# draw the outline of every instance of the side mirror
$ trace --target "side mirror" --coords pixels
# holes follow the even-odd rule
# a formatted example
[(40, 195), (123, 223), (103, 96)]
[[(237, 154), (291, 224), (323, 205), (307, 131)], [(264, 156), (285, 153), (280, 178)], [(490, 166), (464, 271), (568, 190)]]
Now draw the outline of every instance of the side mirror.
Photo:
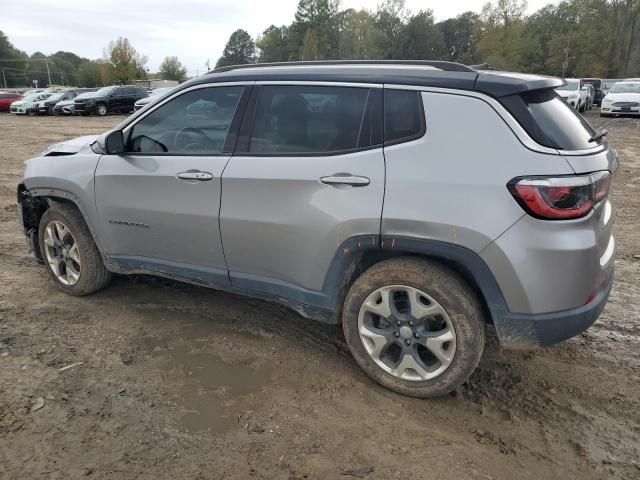
[(121, 130), (116, 130), (109, 133), (106, 138), (105, 143), (105, 149), (108, 154), (120, 154), (124, 153), (125, 149), (124, 143), (123, 134)]

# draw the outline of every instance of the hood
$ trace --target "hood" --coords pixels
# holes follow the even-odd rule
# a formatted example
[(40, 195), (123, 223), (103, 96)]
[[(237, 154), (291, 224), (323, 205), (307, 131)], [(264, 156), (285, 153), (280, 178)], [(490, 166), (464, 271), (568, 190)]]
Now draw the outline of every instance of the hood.
[(631, 93), (608, 93), (605, 97), (606, 102), (640, 102), (640, 93), (635, 93), (629, 92)]
[(24, 100), (17, 100), (19, 101), (12, 102), (11, 105), (16, 106), (21, 106), (26, 104), (28, 102)]
[(96, 139), (99, 135), (89, 135), (76, 138), (49, 146), (40, 156), (50, 156), (69, 155), (77, 153), (84, 148), (88, 148)]
[(56, 105), (72, 105), (74, 104), (74, 100), (62, 100), (58, 102), (57, 101)]

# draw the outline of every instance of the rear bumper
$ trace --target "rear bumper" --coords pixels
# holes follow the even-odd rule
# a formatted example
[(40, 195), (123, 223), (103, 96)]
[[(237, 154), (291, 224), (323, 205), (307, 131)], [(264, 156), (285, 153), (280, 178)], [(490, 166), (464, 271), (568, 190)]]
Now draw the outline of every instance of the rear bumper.
[(601, 286), (592, 300), (587, 304), (577, 308), (557, 312), (541, 314), (520, 314), (508, 313), (498, 318), (494, 318), (495, 325), (502, 347), (513, 349), (525, 349), (550, 346), (575, 336), (589, 328), (598, 318), (606, 305), (613, 283), (613, 271)]

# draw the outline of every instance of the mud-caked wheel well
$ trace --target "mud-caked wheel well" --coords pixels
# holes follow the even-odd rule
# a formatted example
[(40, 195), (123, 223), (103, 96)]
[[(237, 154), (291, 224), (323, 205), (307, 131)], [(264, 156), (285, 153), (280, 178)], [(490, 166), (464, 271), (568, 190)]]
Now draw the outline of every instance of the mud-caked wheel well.
[(463, 265), (449, 259), (410, 252), (378, 250), (369, 250), (361, 253), (352, 260), (345, 272), (343, 284), (340, 290), (340, 297), (338, 301), (337, 317), (339, 322), (341, 321), (342, 311), (342, 307), (347, 293), (352, 285), (361, 274), (374, 265), (387, 259), (403, 257), (412, 257), (424, 259), (444, 265), (453, 270), (468, 284), (475, 293), (482, 307), (486, 324), (493, 324), (492, 316), (486, 300), (476, 280)]
[[(57, 203), (69, 205), (77, 210), (77, 205), (69, 199), (52, 196), (45, 196), (33, 195), (22, 183), (18, 188), (18, 205), (21, 209), (23, 225), (27, 234), (37, 239), (40, 221), (45, 212), (53, 205)], [(37, 258), (42, 260), (42, 255), (39, 249), (38, 242), (33, 242), (34, 252)]]

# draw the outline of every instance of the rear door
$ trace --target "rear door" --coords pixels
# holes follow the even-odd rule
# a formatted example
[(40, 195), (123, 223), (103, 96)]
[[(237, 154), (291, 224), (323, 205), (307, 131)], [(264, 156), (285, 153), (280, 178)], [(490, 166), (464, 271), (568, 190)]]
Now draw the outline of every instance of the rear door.
[(245, 115), (236, 151), (224, 172), (221, 213), (221, 230), (232, 286), (279, 295), (313, 305), (332, 307), (322, 293), (328, 269), (335, 255), (348, 255), (353, 252), (340, 246), (351, 237), (366, 236), (366, 241), (377, 242), (384, 194), (384, 160), (382, 148), (381, 87), (304, 84), (263, 84), (255, 87)]
[(198, 279), (206, 283), (228, 283), (227, 271), (221, 244), (218, 217), (220, 204), (221, 174), (230, 156), (231, 148), (227, 138), (238, 128), (242, 111), (242, 99), (246, 100), (245, 87), (235, 85), (195, 88), (182, 92), (152, 109), (125, 130), (127, 153), (119, 155), (103, 155), (100, 159), (95, 176), (96, 201), (103, 243), (112, 261), (130, 270), (147, 270)]

